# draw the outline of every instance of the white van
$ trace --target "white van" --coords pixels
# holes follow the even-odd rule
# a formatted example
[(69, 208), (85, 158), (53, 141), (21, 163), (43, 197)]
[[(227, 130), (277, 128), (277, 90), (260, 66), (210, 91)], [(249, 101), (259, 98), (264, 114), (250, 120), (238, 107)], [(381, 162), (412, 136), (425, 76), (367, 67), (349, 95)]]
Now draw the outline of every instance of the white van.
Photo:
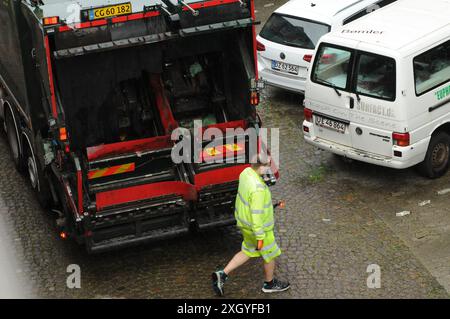
[(303, 128), (305, 141), (315, 146), (349, 158), (397, 169), (408, 168), (420, 163), (421, 171), (430, 178), (437, 178), (448, 170), (450, 149), (450, 0), (400, 0), (395, 3), (366, 16), (322, 37), (317, 48), (306, 86), (306, 90)]
[(258, 62), (258, 71), (260, 76), (267, 84), (295, 92), (304, 93), (307, 71), (316, 45), (320, 37), (334, 29), (347, 24), (395, 1), (396, 0), (291, 0), (276, 10), (267, 21), (257, 38)]

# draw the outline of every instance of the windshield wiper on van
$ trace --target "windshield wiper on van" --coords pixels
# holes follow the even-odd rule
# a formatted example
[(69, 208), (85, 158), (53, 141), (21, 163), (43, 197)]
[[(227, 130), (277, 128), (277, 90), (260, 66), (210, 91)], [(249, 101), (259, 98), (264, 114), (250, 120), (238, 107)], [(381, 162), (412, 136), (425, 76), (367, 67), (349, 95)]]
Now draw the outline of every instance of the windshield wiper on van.
[(336, 85), (328, 81), (322, 79), (318, 79), (316, 78), (317, 81), (321, 82), (330, 86), (334, 89), (336, 93), (339, 97), (343, 95), (342, 94), (337, 88)]

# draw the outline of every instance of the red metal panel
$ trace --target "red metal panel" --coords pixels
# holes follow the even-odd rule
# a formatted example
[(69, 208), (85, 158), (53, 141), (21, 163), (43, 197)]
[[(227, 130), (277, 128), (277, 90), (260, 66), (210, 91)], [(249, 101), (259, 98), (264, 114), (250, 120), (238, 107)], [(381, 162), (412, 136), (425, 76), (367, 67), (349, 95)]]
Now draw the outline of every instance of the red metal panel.
[[(253, 50), (254, 57), (255, 71), (255, 79), (257, 80), (259, 77), (258, 71), (257, 52), (256, 32), (256, 26), (254, 25), (252, 26)], [(252, 19), (255, 23), (256, 19), (255, 12), (255, 7), (254, 0), (251, 0), (251, 8), (250, 8), (252, 16)]]
[(155, 137), (130, 141), (96, 146), (91, 147), (87, 148), (87, 152), (88, 160), (91, 161), (110, 156), (114, 156), (131, 153), (162, 149), (172, 147), (173, 143), (170, 138), (170, 136), (159, 136)]
[(83, 214), (83, 193), (82, 184), (83, 186), (82, 178), (82, 174), (81, 170), (78, 170), (77, 173), (77, 184), (78, 202), (78, 212), (80, 215)]
[(170, 135), (174, 129), (178, 128), (178, 124), (174, 117), (170, 107), (169, 102), (164, 92), (164, 88), (160, 74), (152, 74), (150, 78), (150, 82), (151, 88), (155, 96), (156, 102), (160, 116), (161, 120), (165, 130), (165, 134)]
[(201, 128), (204, 130), (208, 129), (209, 128), (217, 128), (224, 132), (226, 132), (226, 129), (229, 128), (237, 129), (238, 128), (242, 128), (245, 130), (248, 126), (246, 121), (244, 120), (235, 120), (237, 121), (233, 121), (222, 123), (214, 124)]
[[(231, 4), (239, 2), (239, 0), (209, 0), (211, 1), (206, 1), (198, 3), (195, 3), (188, 5), (194, 9), (199, 9), (204, 8), (211, 7), (228, 4)], [(185, 11), (190, 10), (186, 7), (183, 7), (183, 11)]]
[(176, 181), (171, 182), (164, 182), (130, 187), (96, 194), (96, 200), (97, 210), (100, 211), (108, 207), (149, 199), (160, 197), (166, 195), (173, 195), (173, 194), (181, 196), (186, 200), (197, 200), (197, 194), (193, 185), (187, 183)]
[(53, 117), (56, 119), (58, 114), (57, 111), (57, 104), (56, 100), (54, 83), (52, 67), (49, 39), (47, 34), (44, 39), (45, 43), (46, 57), (48, 74), (49, 78), (49, 86), (51, 98), (51, 104)]
[(244, 169), (251, 166), (248, 164), (241, 164), (243, 165), (238, 165), (230, 167), (213, 170), (195, 175), (195, 188), (199, 191), (204, 187), (210, 185), (216, 185), (239, 180), (239, 176)]

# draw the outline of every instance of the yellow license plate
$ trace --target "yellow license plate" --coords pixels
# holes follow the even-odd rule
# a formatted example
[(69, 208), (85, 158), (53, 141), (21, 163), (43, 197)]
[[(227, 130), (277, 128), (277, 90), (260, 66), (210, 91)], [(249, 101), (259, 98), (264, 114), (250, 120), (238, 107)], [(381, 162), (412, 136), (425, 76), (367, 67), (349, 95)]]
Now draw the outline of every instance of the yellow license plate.
[(132, 8), (131, 3), (122, 3), (124, 4), (113, 5), (100, 8), (92, 9), (89, 12), (89, 20), (105, 19), (105, 18), (117, 16), (124, 15), (132, 13)]

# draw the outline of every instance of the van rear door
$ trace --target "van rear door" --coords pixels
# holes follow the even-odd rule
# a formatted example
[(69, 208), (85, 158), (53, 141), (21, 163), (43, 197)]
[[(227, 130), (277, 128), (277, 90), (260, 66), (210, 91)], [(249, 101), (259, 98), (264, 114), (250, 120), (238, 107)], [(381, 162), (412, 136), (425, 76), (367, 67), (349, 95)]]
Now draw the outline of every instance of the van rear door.
[(387, 157), (392, 157), (392, 133), (398, 131), (401, 117), (400, 111), (395, 103), (396, 99), (396, 62), (393, 58), (361, 51), (357, 51), (355, 58), (355, 64), (352, 85), (353, 97), (355, 101), (353, 108), (350, 108), (350, 124), (349, 129), (351, 136), (353, 148), (367, 152), (380, 155)]
[(314, 113), (313, 118), (316, 135), (319, 138), (350, 147), (352, 145), (350, 129), (350, 105), (352, 97), (350, 91), (350, 79), (353, 56), (353, 50), (347, 48), (326, 44), (322, 44), (317, 52), (311, 76), (311, 81), (308, 81), (306, 92), (306, 99), (309, 103), (306, 107), (311, 108)]

